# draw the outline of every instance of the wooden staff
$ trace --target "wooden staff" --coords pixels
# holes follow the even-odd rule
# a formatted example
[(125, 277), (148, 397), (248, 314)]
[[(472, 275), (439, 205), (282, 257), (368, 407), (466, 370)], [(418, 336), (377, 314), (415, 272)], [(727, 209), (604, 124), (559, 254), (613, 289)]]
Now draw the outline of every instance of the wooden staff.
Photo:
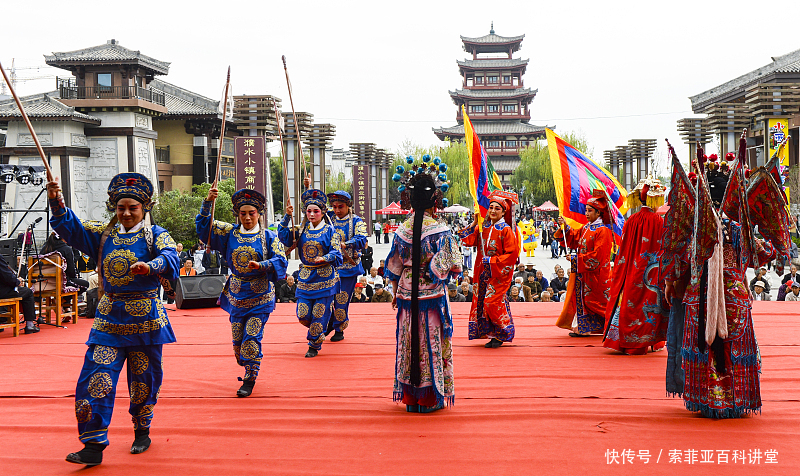
[[(274, 110), (275, 110), (279, 139), (281, 146), (282, 153), (283, 179), (284, 185), (286, 192), (286, 203), (284, 207), (284, 210), (291, 205), (291, 191), (288, 185), (288, 170), (285, 147), (282, 134), (282, 126), (283, 122), (281, 113), (278, 109), (274, 96), (272, 100)], [(291, 216), (292, 226), (294, 226), (293, 216)]]
[(11, 92), (14, 99), (18, 107), (22, 117), (28, 128), (31, 134), (37, 149), (44, 165), (48, 182), (54, 181), (52, 172), (36, 133), (11, 82), (0, 62), (0, 71)]
[(289, 78), (285, 54), (282, 57), (285, 73), (289, 95), (290, 103), (292, 109), (294, 124), (295, 133), (297, 137), (298, 149), (302, 166), (302, 176), (305, 177), (307, 173), (307, 167), (305, 162), (303, 153), (302, 148), (302, 144), (300, 134), (300, 129), (297, 118), (293, 102), (291, 84)]
[[(227, 109), (227, 105), (230, 83), (230, 65), (228, 68), (224, 94), (223, 109), (223, 113), (220, 136), (218, 147), (217, 167), (213, 183), (212, 183), (211, 188), (217, 188), (220, 174), (221, 174), (221, 158), (224, 141), (224, 136), (226, 125)], [(215, 209), (215, 200), (213, 200), (211, 210), (211, 218), (208, 238), (205, 244), (210, 246), (211, 236), (213, 228)]]

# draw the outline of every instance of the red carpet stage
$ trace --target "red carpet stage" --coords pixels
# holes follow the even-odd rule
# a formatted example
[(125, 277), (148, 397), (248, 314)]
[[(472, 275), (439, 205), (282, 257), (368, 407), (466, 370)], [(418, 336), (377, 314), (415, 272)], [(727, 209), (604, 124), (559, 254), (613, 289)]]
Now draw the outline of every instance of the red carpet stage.
[[(169, 312), (178, 342), (164, 347), (165, 377), (152, 428), (150, 450), (140, 455), (129, 454), (133, 433), (128, 412), (128, 392), (123, 371), (103, 465), (90, 469), (64, 462), (65, 455), (82, 447), (77, 438), (73, 398), (91, 321), (83, 319), (65, 330), (43, 325), (41, 333), (13, 338), (10, 331), (0, 334), (0, 411), (0, 475), (102, 474), (107, 475), (305, 475), (369, 475), (632, 474), (800, 474), (800, 317), (795, 304), (758, 302), (753, 317), (763, 359), (762, 389), (763, 413), (736, 420), (708, 420), (686, 411), (681, 400), (665, 396), (665, 351), (637, 357), (617, 354), (601, 347), (599, 338), (571, 338), (554, 324), (561, 304), (511, 304), (516, 326), (516, 341), (495, 350), (466, 339), (469, 303), (454, 304), (456, 335), (454, 341), (456, 406), (433, 414), (409, 414), (391, 400), (394, 363), (395, 319), (389, 304), (355, 304), (344, 342), (325, 343), (318, 358), (304, 359), (306, 330), (295, 320), (294, 305), (281, 304), (265, 326), (263, 367), (251, 398), (234, 397), (242, 373), (232, 355), (227, 317), (219, 308)], [(677, 449), (681, 463), (669, 461)]]

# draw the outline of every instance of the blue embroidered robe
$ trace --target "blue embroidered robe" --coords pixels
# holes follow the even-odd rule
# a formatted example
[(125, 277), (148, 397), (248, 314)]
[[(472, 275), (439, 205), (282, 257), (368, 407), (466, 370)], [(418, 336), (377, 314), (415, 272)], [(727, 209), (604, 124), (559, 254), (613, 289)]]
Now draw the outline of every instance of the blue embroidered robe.
[(347, 249), (343, 255), (343, 263), (337, 270), (341, 279), (352, 277), (356, 277), (364, 274), (364, 269), (361, 260), (361, 251), (366, 248), (369, 235), (368, 234), (366, 225), (362, 218), (352, 214), (340, 220), (333, 212), (327, 212), (336, 230), (341, 233), (341, 238)]
[[(212, 228), (210, 212), (212, 202), (204, 201), (201, 213), (196, 216), (196, 230), (199, 237), (204, 241), (208, 238), (211, 227), (210, 247), (224, 255), (232, 273), (225, 285), (220, 298), (220, 306), (233, 317), (271, 313), (275, 306), (275, 287), (273, 283), (285, 277), (288, 264), (283, 246), (275, 233), (269, 230), (264, 230), (264, 235), (257, 233), (248, 234), (243, 232), (242, 226), (214, 220)], [(261, 269), (249, 269), (248, 264), (251, 260), (261, 263)], [(267, 273), (268, 265), (273, 265)]]
[[(318, 230), (311, 230), (307, 225), (300, 231), (289, 228), (290, 217), (286, 215), (278, 227), (278, 237), (285, 246), (290, 247), (297, 242), (301, 263), (296, 293), (297, 297), (312, 300), (334, 295), (339, 292), (339, 277), (337, 269), (342, 265), (343, 258), (340, 250), (341, 236), (333, 227), (326, 223)], [(326, 260), (322, 263), (312, 262), (315, 258), (321, 256)]]
[[(105, 295), (99, 301), (87, 345), (95, 344), (113, 347), (121, 347), (164, 344), (175, 342), (175, 337), (162, 302), (158, 295), (159, 275), (169, 280), (177, 279), (180, 266), (175, 242), (163, 227), (153, 226), (153, 255), (149, 252), (143, 229), (132, 233), (120, 233), (120, 225), (116, 225), (105, 241), (102, 253), (98, 254), (101, 237), (106, 225), (96, 221), (82, 221), (68, 208), (59, 207), (58, 202), (51, 200), (52, 215), (50, 222), (56, 232), (66, 240), (69, 244), (95, 259), (102, 267), (102, 278)], [(143, 275), (132, 275), (129, 267), (139, 261), (144, 261), (150, 268), (150, 273)]]

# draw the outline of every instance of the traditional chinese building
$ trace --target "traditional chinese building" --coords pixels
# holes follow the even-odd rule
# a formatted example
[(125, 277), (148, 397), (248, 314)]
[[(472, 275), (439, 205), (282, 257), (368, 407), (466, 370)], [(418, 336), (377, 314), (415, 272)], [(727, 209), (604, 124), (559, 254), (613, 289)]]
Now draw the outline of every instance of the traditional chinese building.
[(743, 129), (747, 128), (748, 166), (754, 168), (765, 164), (778, 144), (787, 136), (791, 136), (788, 160), (784, 165), (796, 165), (798, 161), (798, 147), (800, 143), (800, 49), (782, 56), (772, 57), (771, 63), (691, 97), (692, 111), (705, 117), (678, 120), (678, 130), (685, 142), (689, 143), (693, 155), (696, 144), (711, 142), (712, 136), (719, 145), (720, 155), (737, 151), (739, 139)]
[[(366, 206), (357, 210), (365, 220), (370, 230), (373, 220), (381, 218), (374, 212), (388, 205), (389, 171), (392, 161), (391, 155), (384, 150), (379, 148), (373, 143), (350, 143), (350, 156), (354, 166), (368, 167), (368, 173), (362, 174), (368, 181), (366, 194), (368, 199)], [(354, 200), (358, 199), (358, 188), (354, 182)], [(353, 181), (357, 180), (355, 172)]]
[(486, 152), (490, 158), (494, 168), (504, 183), (508, 183), (511, 173), (520, 165), (519, 150), (527, 146), (532, 142), (545, 136), (545, 126), (529, 125), (531, 116), (529, 106), (538, 91), (525, 87), (523, 79), (529, 60), (514, 58), (513, 54), (520, 50), (524, 36), (504, 37), (496, 34), (492, 26), (489, 34), (481, 37), (461, 37), (464, 51), (471, 53), (472, 58), (457, 62), (462, 80), (462, 88), (449, 92), (452, 101), (457, 107), (456, 119), (458, 124), (452, 127), (434, 128), (433, 131), (440, 140), (451, 140), (464, 141), (464, 131), (462, 105), (466, 106), (467, 112)]

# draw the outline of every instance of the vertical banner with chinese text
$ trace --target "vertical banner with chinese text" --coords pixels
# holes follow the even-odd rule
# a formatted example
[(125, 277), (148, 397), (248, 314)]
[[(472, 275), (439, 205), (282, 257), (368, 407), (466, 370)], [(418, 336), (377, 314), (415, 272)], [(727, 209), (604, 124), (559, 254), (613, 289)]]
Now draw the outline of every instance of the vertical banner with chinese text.
[[(789, 132), (788, 123), (788, 118), (772, 118), (767, 121), (768, 131), (768, 142), (767, 146), (768, 152), (765, 163), (769, 160), (776, 151), (781, 143), (785, 140)], [(788, 150), (785, 149), (782, 157), (780, 157), (780, 164), (779, 171), (784, 180), (789, 170), (789, 157)], [(789, 187), (783, 187), (783, 183), (777, 185), (782, 186), (788, 202), (790, 194)]]
[(364, 219), (368, 230), (372, 231), (372, 215), (370, 195), (370, 178), (369, 174), (370, 170), (370, 165), (353, 165), (353, 212)]
[(235, 137), (235, 168), (236, 186), (237, 190), (244, 188), (255, 190), (263, 194), (266, 193), (264, 174), (265, 160), (265, 141), (264, 137)]
[(220, 181), (230, 178), (235, 178), (235, 169), (234, 165), (235, 157), (235, 142), (233, 138), (224, 138), (222, 147), (223, 147), (221, 155), (222, 163), (220, 167), (221, 171)]

